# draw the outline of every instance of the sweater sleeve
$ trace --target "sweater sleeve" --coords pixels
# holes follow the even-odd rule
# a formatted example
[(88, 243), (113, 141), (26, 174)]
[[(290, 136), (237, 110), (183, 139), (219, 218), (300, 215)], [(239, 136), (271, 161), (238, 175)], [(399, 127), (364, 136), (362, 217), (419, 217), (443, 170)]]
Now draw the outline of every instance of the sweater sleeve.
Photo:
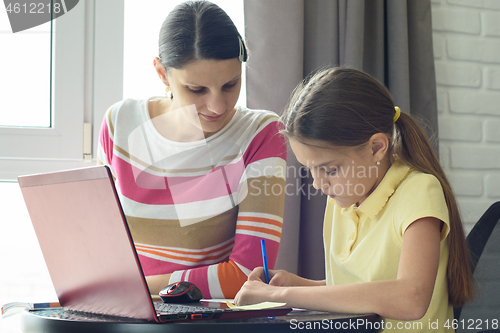
[(114, 144), (113, 141), (114, 133), (114, 129), (112, 121), (112, 115), (113, 105), (107, 111), (104, 116), (100, 130), (99, 137), (99, 142), (97, 152), (97, 164), (110, 166), (112, 162), (113, 156), (113, 148)]
[(246, 181), (240, 182), (238, 201), (238, 212), (233, 250), (226, 261), (216, 264), (175, 272), (171, 276), (170, 283), (182, 280), (193, 282), (201, 289), (205, 298), (234, 298), (250, 272), (256, 267), (262, 266), (260, 240), (265, 238), (267, 251), (269, 269), (274, 268), (280, 242), (283, 219), (286, 175), (286, 143), (278, 128), (280, 123), (275, 120), (265, 123), (260, 127), (245, 151), (243, 156), (245, 168), (244, 177)]

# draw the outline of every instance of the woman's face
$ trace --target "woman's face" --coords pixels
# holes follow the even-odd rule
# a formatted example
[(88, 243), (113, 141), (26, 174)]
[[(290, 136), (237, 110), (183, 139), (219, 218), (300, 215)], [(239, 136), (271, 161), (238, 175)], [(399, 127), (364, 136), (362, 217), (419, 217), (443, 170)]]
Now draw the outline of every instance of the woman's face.
[(197, 60), (188, 64), (181, 69), (172, 68), (168, 70), (166, 83), (170, 86), (173, 97), (172, 103), (170, 111), (192, 105), (195, 105), (195, 112), (191, 106), (192, 113), (186, 116), (191, 123), (200, 125), (206, 137), (210, 136), (216, 133), (226, 125), (231, 119), (235, 112), (235, 106), (239, 96), (241, 84), (241, 62), (236, 58), (225, 60)]

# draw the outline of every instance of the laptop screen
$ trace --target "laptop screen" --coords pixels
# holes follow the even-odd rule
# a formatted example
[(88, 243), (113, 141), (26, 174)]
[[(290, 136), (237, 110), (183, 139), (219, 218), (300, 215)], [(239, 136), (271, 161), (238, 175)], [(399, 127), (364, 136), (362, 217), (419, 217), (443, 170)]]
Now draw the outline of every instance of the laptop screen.
[(155, 314), (149, 293), (117, 195), (109, 169), (105, 165), (59, 172), (19, 177), (19, 184), (53, 284), (61, 305), (67, 309), (72, 310), (150, 320), (155, 320)]

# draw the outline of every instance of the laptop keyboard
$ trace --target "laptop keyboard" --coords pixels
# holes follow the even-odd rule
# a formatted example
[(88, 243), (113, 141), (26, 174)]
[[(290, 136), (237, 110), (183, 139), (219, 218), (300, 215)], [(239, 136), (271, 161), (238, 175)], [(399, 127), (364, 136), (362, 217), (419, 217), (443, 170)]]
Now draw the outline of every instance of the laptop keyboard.
[(177, 314), (182, 313), (205, 313), (222, 312), (227, 311), (227, 309), (211, 308), (192, 305), (181, 304), (163, 303), (158, 303), (154, 302), (156, 312), (163, 313)]

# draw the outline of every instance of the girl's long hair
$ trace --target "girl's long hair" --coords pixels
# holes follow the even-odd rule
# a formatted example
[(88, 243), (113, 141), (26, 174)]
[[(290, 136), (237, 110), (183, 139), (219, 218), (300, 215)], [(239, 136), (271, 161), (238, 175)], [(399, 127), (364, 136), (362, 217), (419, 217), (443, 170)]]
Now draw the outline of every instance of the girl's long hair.
[(422, 128), (412, 116), (403, 112), (394, 123), (395, 106), (391, 95), (386, 87), (370, 75), (356, 69), (340, 68), (327, 68), (319, 71), (296, 88), (288, 106), (282, 116), (282, 120), (285, 125), (283, 133), (287, 136), (305, 144), (313, 142), (322, 142), (328, 145), (343, 148), (361, 147), (376, 133), (384, 133), (392, 144), (388, 152), (389, 156), (395, 153), (403, 163), (421, 172), (435, 176), (441, 184), (449, 213), (450, 229), (448, 237), (449, 257), (447, 273), (449, 300), (453, 306), (462, 306), (474, 297), (474, 284), (469, 262), (469, 252), (458, 207), (451, 187), (427, 136)]

